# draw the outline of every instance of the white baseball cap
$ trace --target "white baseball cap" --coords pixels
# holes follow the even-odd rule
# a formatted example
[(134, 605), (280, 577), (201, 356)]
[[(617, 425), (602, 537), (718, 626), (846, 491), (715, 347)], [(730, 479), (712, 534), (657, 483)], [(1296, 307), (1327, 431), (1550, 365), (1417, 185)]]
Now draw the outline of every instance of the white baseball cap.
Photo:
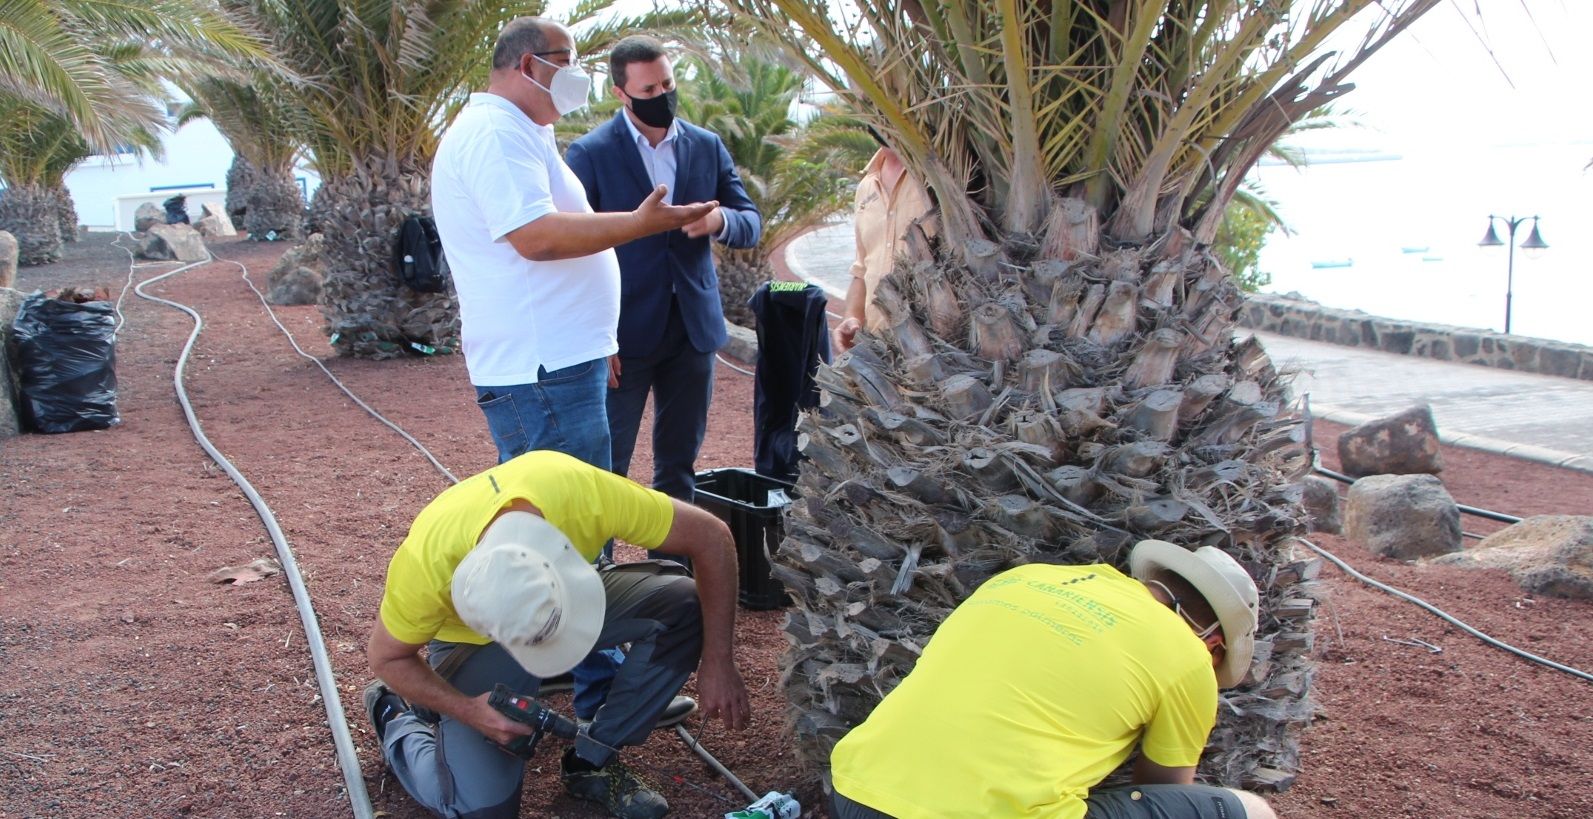
[(512, 510), (499, 515), (455, 571), (450, 585), (455, 610), (465, 625), (502, 645), (521, 666), (539, 678), (553, 677), (571, 669), (590, 653), (603, 627), (606, 605), (603, 584), (594, 567), (583, 557), (559, 529), (533, 513)]
[(1238, 685), (1248, 673), (1253, 654), (1258, 618), (1258, 590), (1249, 573), (1230, 555), (1216, 547), (1203, 546), (1193, 551), (1166, 541), (1144, 540), (1135, 546), (1129, 557), (1130, 572), (1135, 578), (1143, 580), (1157, 568), (1171, 571), (1190, 583), (1209, 604), (1217, 616), (1222, 629), (1226, 653), (1216, 672), (1220, 687), (1226, 688)]

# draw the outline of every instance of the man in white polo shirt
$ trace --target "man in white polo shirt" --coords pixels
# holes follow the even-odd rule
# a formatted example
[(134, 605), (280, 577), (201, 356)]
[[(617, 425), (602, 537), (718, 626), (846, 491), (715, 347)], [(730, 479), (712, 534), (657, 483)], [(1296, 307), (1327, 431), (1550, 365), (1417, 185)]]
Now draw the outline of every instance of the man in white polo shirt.
[(632, 212), (593, 214), (582, 186), (564, 162), (554, 141), (553, 122), (586, 104), (591, 79), (578, 67), (571, 35), (562, 24), (530, 16), (509, 22), (498, 36), (487, 91), (474, 94), (441, 141), (433, 166), (432, 208), (459, 297), (465, 362), (502, 462), (532, 449), (556, 449), (606, 469), (611, 459), (605, 404), (609, 357), (617, 352), (620, 277), (613, 246), (695, 222), (717, 207), (717, 202), (667, 206), (662, 187)]
[[(593, 213), (581, 183), (564, 163), (554, 140), (553, 122), (587, 103), (591, 80), (579, 67), (571, 36), (566, 27), (545, 18), (523, 17), (506, 24), (495, 43), (488, 89), (473, 95), (442, 138), (432, 168), (432, 208), (459, 300), (465, 363), (502, 463), (531, 450), (558, 450), (605, 470), (612, 466), (606, 394), (610, 381), (608, 359), (618, 352), (617, 331), (620, 303), (620, 274), (613, 246), (662, 231), (672, 231), (699, 220), (719, 203), (665, 204), (666, 188), (659, 187), (631, 213)], [(577, 715), (591, 717), (603, 702), (618, 659), (596, 654), (574, 670)]]

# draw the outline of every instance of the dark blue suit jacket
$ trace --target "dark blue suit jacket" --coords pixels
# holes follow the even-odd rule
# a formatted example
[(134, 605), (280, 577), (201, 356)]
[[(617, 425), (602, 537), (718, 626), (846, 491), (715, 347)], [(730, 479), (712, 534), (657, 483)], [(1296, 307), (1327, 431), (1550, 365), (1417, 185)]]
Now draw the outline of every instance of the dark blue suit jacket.
[[(618, 339), (621, 357), (639, 358), (654, 353), (666, 326), (673, 285), (692, 346), (702, 353), (716, 350), (728, 340), (709, 237), (694, 239), (677, 229), (639, 239), (616, 247), (622, 278)], [(679, 128), (674, 147), (677, 171), (671, 199), (676, 205), (718, 200), (726, 221), (726, 245), (736, 248), (754, 247), (761, 237), (761, 216), (746, 192), (725, 146), (717, 135), (678, 119)], [(628, 212), (637, 207), (654, 190), (621, 108), (612, 119), (569, 145), (565, 160), (582, 183), (594, 212)]]

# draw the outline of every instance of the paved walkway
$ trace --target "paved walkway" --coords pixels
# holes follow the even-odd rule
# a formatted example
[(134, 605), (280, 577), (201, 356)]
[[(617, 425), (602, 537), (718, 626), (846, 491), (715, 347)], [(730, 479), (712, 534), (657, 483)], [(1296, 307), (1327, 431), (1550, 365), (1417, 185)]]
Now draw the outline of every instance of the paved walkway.
[[(1297, 369), (1295, 394), (1309, 395), (1312, 412), (1318, 417), (1352, 425), (1394, 413), (1424, 401), (1430, 404), (1443, 441), (1593, 473), (1593, 382), (1454, 363), (1310, 341), (1266, 333), (1257, 333), (1279, 367)], [(786, 262), (794, 274), (824, 287), (835, 301), (843, 300), (854, 252), (851, 223), (847, 220), (799, 237), (788, 246)]]

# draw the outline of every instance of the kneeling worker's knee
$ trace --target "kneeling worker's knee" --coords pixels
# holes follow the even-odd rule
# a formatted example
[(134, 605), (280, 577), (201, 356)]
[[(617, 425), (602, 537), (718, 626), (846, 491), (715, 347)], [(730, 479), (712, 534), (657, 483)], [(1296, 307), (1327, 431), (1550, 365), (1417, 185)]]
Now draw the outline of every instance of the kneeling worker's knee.
[(694, 579), (687, 577), (674, 577), (664, 591), (665, 607), (672, 625), (696, 625), (700, 627), (701, 617), (700, 600)]

